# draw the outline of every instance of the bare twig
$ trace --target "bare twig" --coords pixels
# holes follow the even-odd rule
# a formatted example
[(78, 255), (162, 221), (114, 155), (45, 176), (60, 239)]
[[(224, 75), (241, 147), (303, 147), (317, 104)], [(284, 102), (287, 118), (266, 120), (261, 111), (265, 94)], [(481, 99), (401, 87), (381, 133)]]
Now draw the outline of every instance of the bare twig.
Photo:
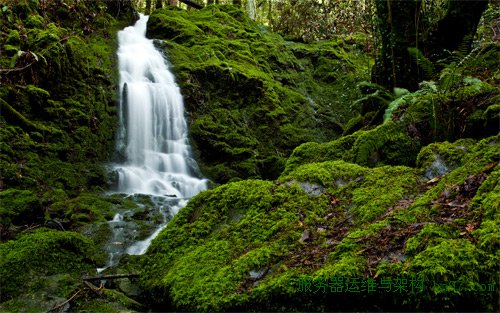
[(32, 62), (27, 65), (23, 67), (19, 68), (7, 69), (0, 69), (0, 73), (8, 73), (17, 71), (21, 71), (26, 69), (31, 66), (35, 63), (37, 62)]
[(65, 301), (61, 303), (49, 310), (44, 313), (48, 313), (53, 312), (62, 308), (71, 301), (81, 292), (87, 289), (85, 288), (83, 289), (79, 289), (75, 294)]

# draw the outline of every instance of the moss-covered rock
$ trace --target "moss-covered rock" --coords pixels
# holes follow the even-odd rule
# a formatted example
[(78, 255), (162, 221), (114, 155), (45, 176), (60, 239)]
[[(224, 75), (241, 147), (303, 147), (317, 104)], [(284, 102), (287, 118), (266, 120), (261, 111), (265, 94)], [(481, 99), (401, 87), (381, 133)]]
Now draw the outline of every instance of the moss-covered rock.
[[(0, 62), (5, 70), (1, 77), (0, 100), (2, 111), (1, 123), (2, 148), (1, 163), (7, 170), (2, 172), (0, 178), (1, 188), (33, 189), (40, 195), (54, 189), (63, 189), (73, 196), (84, 190), (92, 190), (106, 185), (105, 169), (97, 161), (109, 160), (113, 149), (114, 131), (116, 124), (115, 108), (117, 75), (115, 69), (116, 31), (131, 21), (130, 3), (123, 5), (121, 19), (116, 19), (108, 14), (105, 1), (63, 3), (31, 1), (9, 1), (3, 5), (1, 14), (7, 16), (0, 24), (1, 31), (10, 35), (0, 38), (0, 45), (7, 44), (17, 50), (11, 55), (1, 55)], [(108, 23), (97, 28), (93, 24), (99, 17)]]
[[(419, 162), (423, 162), (429, 151), (439, 150), (447, 158), (459, 160), (454, 169), (437, 183), (424, 178), (425, 170), (399, 166), (365, 167), (340, 160), (298, 165), (274, 182), (254, 180), (231, 183), (199, 194), (176, 216), (154, 241), (146, 256), (141, 282), (147, 296), (160, 307), (170, 307), (175, 310), (309, 310), (364, 309), (405, 310), (410, 308), (451, 310), (462, 306), (470, 309), (495, 310), (497, 290), (476, 297), (482, 285), (493, 284), (498, 273), (495, 228), (499, 219), (497, 191), (500, 155), (498, 135), (478, 142), (464, 141), (432, 145), (424, 149)], [(380, 279), (424, 279), (423, 289), (406, 294), (377, 292), (363, 296), (370, 300), (363, 303), (348, 301), (350, 294), (313, 293), (320, 279), (329, 281), (334, 277), (345, 277), (346, 281), (374, 279), (380, 287)], [(304, 292), (304, 285), (300, 285), (305, 276), (311, 278), (310, 292)], [(462, 144), (467, 145), (468, 153), (457, 155), (453, 149)], [(462, 286), (452, 286), (451, 281), (467, 282)]]
[[(81, 235), (73, 232), (58, 231), (46, 229), (38, 229), (34, 232), (23, 234), (17, 239), (0, 244), (0, 252), (2, 296), (2, 302), (25, 293), (34, 293), (40, 290), (52, 289), (48, 292), (55, 296), (68, 297), (79, 283), (81, 276), (95, 273), (95, 267), (92, 257), (95, 251), (93, 243)], [(53, 277), (61, 274), (68, 276), (64, 279)]]
[(425, 174), (426, 178), (431, 179), (437, 176), (443, 175), (461, 165), (462, 158), (470, 151), (470, 147), (474, 144), (474, 140), (468, 140), (460, 140), (453, 143), (446, 142), (442, 143), (434, 143), (422, 148), (417, 157), (417, 166), (425, 169), (426, 173)]
[(353, 114), (348, 103), (360, 95), (354, 81), (364, 79), (370, 60), (354, 47), (349, 47), (340, 39), (308, 45), (284, 41), (281, 37), (258, 25), (234, 6), (212, 6), (201, 10), (187, 11), (168, 8), (155, 11), (149, 19), (147, 34), (150, 38), (163, 39), (160, 45), (168, 56), (182, 90), (189, 115), (191, 136), (203, 172), (216, 182), (226, 182), (232, 179), (257, 178), (276, 178), (283, 169), (285, 159), (295, 146), (308, 141), (326, 141), (339, 136), (342, 132), (342, 126)]
[(40, 221), (43, 216), (42, 206), (39, 199), (32, 191), (24, 190), (9, 189), (4, 191), (0, 192), (0, 215), (2, 227), (8, 227), (11, 225), (19, 225), (30, 224), (36, 221)]
[(411, 166), (415, 165), (416, 157), (420, 147), (419, 141), (409, 136), (403, 127), (397, 123), (390, 122), (370, 130), (361, 130), (328, 143), (307, 143), (297, 147), (287, 161), (284, 173), (288, 173), (299, 165), (314, 162), (321, 162), (331, 160), (339, 159), (361, 165), (367, 165), (371, 167), (387, 165), (402, 165)]

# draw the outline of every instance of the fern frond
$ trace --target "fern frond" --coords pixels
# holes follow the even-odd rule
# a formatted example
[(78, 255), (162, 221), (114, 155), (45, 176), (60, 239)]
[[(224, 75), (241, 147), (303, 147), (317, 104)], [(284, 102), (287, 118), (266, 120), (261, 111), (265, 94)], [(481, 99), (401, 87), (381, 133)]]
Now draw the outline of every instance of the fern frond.
[(417, 64), (424, 72), (427, 77), (432, 77), (435, 75), (436, 71), (435, 65), (426, 57), (423, 54), (419, 49), (415, 47), (408, 48), (408, 50), (411, 57), (415, 60)]
[(437, 92), (438, 88), (438, 87), (435, 81), (421, 81), (423, 82), (419, 83), (419, 87), (422, 91), (433, 92)]
[(383, 119), (383, 123), (385, 123), (391, 119), (393, 114), (393, 111), (397, 109), (398, 107), (407, 102), (406, 96), (402, 96), (395, 100), (390, 103), (384, 113)]

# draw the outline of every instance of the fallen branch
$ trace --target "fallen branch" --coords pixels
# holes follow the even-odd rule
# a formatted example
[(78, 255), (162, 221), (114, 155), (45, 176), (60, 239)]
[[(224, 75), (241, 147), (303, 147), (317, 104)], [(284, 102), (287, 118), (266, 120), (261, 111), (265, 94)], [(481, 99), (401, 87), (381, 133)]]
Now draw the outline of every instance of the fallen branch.
[(85, 289), (79, 289), (75, 294), (65, 301), (59, 304), (46, 312), (46, 313), (53, 312), (57, 310), (61, 309), (67, 304), (71, 301), (82, 291), (87, 290)]
[(104, 288), (102, 283), (100, 287), (98, 287), (88, 281), (84, 281), (83, 283), (93, 292), (98, 295), (100, 295), (101, 292)]
[(104, 275), (92, 277), (88, 276), (83, 277), (82, 279), (85, 281), (105, 280), (119, 279), (124, 278), (138, 278), (139, 276), (139, 274), (113, 274), (111, 275)]
[(0, 73), (8, 73), (12, 72), (21, 71), (26, 69), (36, 63), (37, 62), (32, 62), (30, 63), (25, 66), (20, 68), (4, 69), (0, 69)]

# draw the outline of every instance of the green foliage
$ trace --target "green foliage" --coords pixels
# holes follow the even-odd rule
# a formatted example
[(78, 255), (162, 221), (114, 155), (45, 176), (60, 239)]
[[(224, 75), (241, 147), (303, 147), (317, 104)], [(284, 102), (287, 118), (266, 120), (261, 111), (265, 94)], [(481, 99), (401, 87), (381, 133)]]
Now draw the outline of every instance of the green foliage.
[(426, 57), (424, 55), (418, 48), (412, 47), (407, 49), (411, 57), (414, 58), (418, 66), (424, 71), (425, 75), (429, 78), (433, 77), (436, 73), (436, 68), (432, 62)]
[(368, 1), (310, 1), (303, 0), (291, 1), (277, 0), (279, 1), (272, 1), (272, 6), (273, 14), (269, 13), (269, 17), (266, 21), (271, 25), (273, 30), (295, 40), (302, 40), (308, 42), (316, 40), (328, 39), (337, 34), (356, 35), (361, 33), (367, 36), (367, 40), (371, 34), (372, 28), (372, 2)]

